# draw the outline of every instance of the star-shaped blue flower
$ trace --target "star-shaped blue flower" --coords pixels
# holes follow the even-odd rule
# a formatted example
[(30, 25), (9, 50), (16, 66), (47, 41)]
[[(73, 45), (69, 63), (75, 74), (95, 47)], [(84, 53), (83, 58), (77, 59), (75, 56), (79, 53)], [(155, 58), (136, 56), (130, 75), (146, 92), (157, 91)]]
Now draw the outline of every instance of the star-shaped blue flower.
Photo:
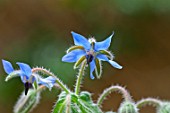
[(2, 61), (5, 72), (9, 75), (8, 76), (12, 74), (14, 76), (20, 76), (21, 80), (24, 84), (25, 88), (25, 95), (26, 95), (29, 89), (30, 88), (31, 88), (33, 83), (36, 82), (38, 84), (44, 85), (45, 86), (49, 88), (50, 89), (52, 88), (54, 84), (56, 79), (55, 78), (50, 76), (51, 77), (43, 78), (37, 74), (36, 73), (32, 73), (32, 69), (31, 68), (28, 64), (17, 62), (16, 64), (19, 66), (20, 70), (14, 70), (13, 66), (12, 65), (9, 61), (3, 60)]
[(99, 42), (96, 42), (94, 38), (92, 38), (88, 40), (83, 36), (74, 32), (71, 32), (71, 34), (72, 34), (75, 46), (70, 47), (67, 51), (67, 53), (64, 57), (63, 55), (62, 61), (67, 62), (76, 62), (76, 64), (81, 64), (79, 63), (86, 59), (87, 64), (91, 65), (90, 66), (90, 75), (91, 79), (94, 79), (94, 75), (93, 74), (94, 70), (97, 70), (95, 71), (98, 78), (100, 77), (102, 72), (101, 65), (101, 61), (105, 61), (109, 62), (112, 66), (118, 69), (122, 69), (122, 66), (117, 63), (114, 61), (113, 60), (114, 57), (112, 53), (107, 50), (109, 48), (113, 34), (103, 41)]

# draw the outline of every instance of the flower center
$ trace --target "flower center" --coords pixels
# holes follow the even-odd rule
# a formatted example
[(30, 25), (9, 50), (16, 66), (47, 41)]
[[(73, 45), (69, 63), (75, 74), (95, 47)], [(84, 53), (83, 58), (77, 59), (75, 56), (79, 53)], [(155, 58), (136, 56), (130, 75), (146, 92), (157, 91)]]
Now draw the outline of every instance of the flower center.
[(88, 65), (91, 61), (92, 63), (92, 61), (94, 58), (94, 51), (91, 50), (91, 51), (86, 52), (86, 57), (87, 63)]
[(27, 95), (29, 88), (32, 88), (32, 84), (28, 82), (27, 82), (24, 84), (25, 88), (25, 95)]

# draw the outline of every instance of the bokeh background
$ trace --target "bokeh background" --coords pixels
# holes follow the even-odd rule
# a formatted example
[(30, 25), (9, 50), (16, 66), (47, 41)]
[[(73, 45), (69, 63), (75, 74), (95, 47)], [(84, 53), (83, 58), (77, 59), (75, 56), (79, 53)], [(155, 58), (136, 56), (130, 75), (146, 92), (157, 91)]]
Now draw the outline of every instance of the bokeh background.
[[(11, 61), (15, 68), (17, 68), (16, 62), (18, 61), (27, 63), (32, 67), (39, 66), (43, 66), (58, 75), (58, 77), (72, 89), (76, 78), (77, 70), (73, 70), (72, 64), (61, 62), (61, 59), (67, 48), (74, 44), (72, 38), (70, 31), (74, 31), (88, 37), (94, 36), (97, 41), (105, 40), (114, 30), (115, 34), (110, 49), (115, 55), (115, 60), (125, 67), (121, 70), (118, 70), (111, 67), (108, 63), (104, 63), (103, 74), (102, 78), (99, 80), (91, 80), (86, 72), (85, 80), (83, 84), (82, 90), (87, 90), (93, 93), (94, 102), (103, 90), (111, 85), (120, 84), (118, 85), (126, 86), (136, 101), (146, 97), (154, 97), (166, 100), (170, 100), (170, 0), (92, 0), (94, 1), (88, 0), (0, 0), (0, 59), (5, 59)], [(3, 69), (2, 65), (0, 65), (0, 113), (11, 113), (14, 105), (24, 88), (19, 78), (12, 79), (8, 82), (4, 81), (6, 75)], [(59, 92), (60, 91), (54, 89), (50, 92), (48, 91), (42, 92), (41, 101), (37, 108), (31, 113), (48, 113), (50, 112)], [(104, 111), (112, 110), (116, 111), (122, 99), (121, 95), (114, 93), (109, 96), (107, 101), (104, 101), (103, 108)], [(155, 113), (155, 109), (151, 107), (146, 107), (141, 109), (141, 113)]]

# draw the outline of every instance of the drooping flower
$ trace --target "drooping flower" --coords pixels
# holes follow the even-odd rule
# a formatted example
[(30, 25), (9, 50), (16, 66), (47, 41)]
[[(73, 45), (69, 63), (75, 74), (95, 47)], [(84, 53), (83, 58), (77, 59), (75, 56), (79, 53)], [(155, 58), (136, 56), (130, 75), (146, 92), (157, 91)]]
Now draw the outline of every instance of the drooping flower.
[(25, 88), (25, 95), (27, 95), (29, 88), (32, 88), (32, 84), (35, 82), (37, 83), (35, 84), (40, 84), (45, 86), (49, 88), (50, 89), (52, 88), (54, 84), (56, 79), (55, 78), (50, 76), (51, 77), (43, 78), (37, 74), (36, 73), (32, 73), (32, 69), (31, 68), (28, 64), (17, 62), (16, 64), (19, 66), (20, 70), (14, 70), (13, 66), (12, 65), (9, 61), (3, 60), (2, 61), (5, 72), (9, 75), (7, 77), (11, 76), (11, 75), (15, 77), (16, 76), (20, 76), (21, 80), (24, 84)]
[(76, 62), (74, 66), (74, 68), (78, 68), (76, 67), (81, 64), (82, 61), (86, 60), (87, 64), (91, 65), (90, 66), (90, 75), (91, 79), (94, 79), (94, 74), (93, 76), (94, 69), (98, 79), (99, 77), (100, 79), (102, 72), (102, 70), (101, 61), (105, 61), (109, 62), (112, 66), (118, 69), (122, 69), (122, 66), (117, 63), (114, 61), (113, 60), (114, 57), (112, 53), (107, 50), (109, 48), (113, 34), (103, 41), (99, 42), (96, 42), (94, 38), (91, 38), (88, 40), (83, 36), (77, 33), (73, 32), (70, 33), (72, 34), (75, 46), (70, 47), (67, 51), (67, 53), (64, 57), (63, 55), (62, 61), (67, 62)]
[(41, 84), (49, 88), (50, 91), (51, 89), (54, 85), (56, 83), (56, 79), (54, 77), (50, 76), (46, 78), (41, 78), (40, 76), (38, 84)]

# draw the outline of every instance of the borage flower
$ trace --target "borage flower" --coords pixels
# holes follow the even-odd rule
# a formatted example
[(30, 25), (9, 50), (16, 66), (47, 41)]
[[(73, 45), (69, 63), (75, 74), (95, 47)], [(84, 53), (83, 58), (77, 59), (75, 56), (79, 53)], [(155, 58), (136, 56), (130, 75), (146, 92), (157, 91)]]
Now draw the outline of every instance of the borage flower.
[(25, 90), (25, 95), (27, 95), (29, 88), (32, 88), (32, 84), (35, 82), (37, 84), (43, 85), (49, 88), (50, 89), (52, 88), (56, 80), (54, 77), (50, 76), (46, 78), (43, 78), (36, 73), (32, 73), (32, 69), (31, 68), (28, 64), (17, 62), (16, 64), (19, 66), (20, 70), (14, 70), (14, 69), (11, 63), (5, 60), (2, 60), (3, 66), (5, 71), (8, 75), (6, 79), (6, 81), (8, 80), (10, 76), (12, 76), (11, 78), (16, 76), (20, 76), (21, 80), (24, 84)]
[(82, 62), (82, 61), (86, 60), (87, 64), (91, 65), (90, 66), (90, 78), (93, 79), (94, 79), (94, 74), (93, 76), (94, 69), (98, 79), (99, 78), (100, 78), (102, 73), (102, 69), (101, 61), (105, 61), (109, 62), (112, 66), (118, 69), (122, 69), (122, 66), (121, 66), (113, 60), (114, 57), (112, 53), (107, 50), (109, 48), (113, 34), (103, 41), (99, 42), (96, 42), (94, 38), (91, 38), (88, 40), (83, 36), (74, 32), (71, 32), (71, 34), (72, 34), (75, 46), (70, 47), (67, 51), (67, 53), (64, 57), (63, 55), (62, 61), (67, 62), (76, 62), (74, 66), (74, 68), (77, 68)]

